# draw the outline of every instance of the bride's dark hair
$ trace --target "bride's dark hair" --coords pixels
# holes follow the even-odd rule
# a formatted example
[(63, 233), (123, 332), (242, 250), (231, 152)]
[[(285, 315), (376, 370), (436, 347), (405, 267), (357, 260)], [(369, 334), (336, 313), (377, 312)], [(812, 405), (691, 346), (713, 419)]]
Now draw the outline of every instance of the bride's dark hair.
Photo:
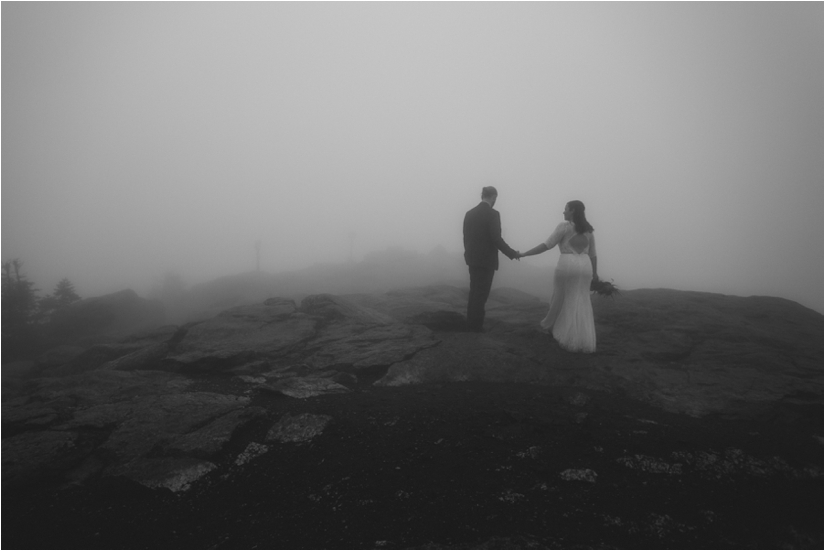
[(574, 200), (567, 203), (567, 205), (572, 212), (572, 220), (574, 224), (576, 232), (580, 234), (594, 231), (593, 227), (589, 223), (586, 219), (585, 214), (585, 205), (580, 201)]

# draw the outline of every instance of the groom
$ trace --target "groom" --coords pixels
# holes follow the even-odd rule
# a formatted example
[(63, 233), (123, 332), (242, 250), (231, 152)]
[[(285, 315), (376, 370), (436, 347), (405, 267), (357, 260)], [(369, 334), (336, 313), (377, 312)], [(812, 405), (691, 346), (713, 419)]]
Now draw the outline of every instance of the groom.
[(501, 237), (501, 225), (499, 212), (493, 209), (497, 196), (497, 191), (493, 186), (483, 188), (479, 205), (468, 211), (465, 216), (463, 225), (465, 260), (469, 268), (470, 280), (470, 292), (468, 300), (467, 315), (468, 331), (482, 332), (485, 313), (485, 304), (489, 295), (495, 271), (498, 269), (498, 250), (511, 259), (518, 258), (519, 253), (511, 248)]

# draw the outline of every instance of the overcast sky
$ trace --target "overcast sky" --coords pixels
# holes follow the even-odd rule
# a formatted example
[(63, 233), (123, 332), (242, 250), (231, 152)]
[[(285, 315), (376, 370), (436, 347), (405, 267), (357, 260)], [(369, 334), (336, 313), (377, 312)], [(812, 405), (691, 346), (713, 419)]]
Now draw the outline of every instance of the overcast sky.
[[(483, 185), (497, 186), (505, 241), (523, 251), (543, 241), (561, 220), (565, 201), (582, 199), (598, 240), (600, 274), (625, 288), (658, 287), (786, 297), (823, 311), (823, 3), (535, 3), (2, 3), (2, 258), (22, 260), (26, 272), (45, 293), (66, 276), (84, 297), (131, 287), (140, 292), (167, 271), (176, 271), (191, 283), (255, 269), (254, 242), (261, 240), (262, 269), (273, 272), (349, 258), (349, 232), (355, 232), (355, 257), (394, 245), (425, 253), (437, 246), (461, 253), (463, 212), (476, 205)], [(528, 260), (552, 271), (556, 251)]]

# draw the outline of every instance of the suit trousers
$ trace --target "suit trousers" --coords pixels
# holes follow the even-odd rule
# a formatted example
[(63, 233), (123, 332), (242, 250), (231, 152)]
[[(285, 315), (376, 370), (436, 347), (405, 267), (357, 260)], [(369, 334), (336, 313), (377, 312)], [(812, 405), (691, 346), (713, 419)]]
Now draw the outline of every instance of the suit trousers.
[(470, 291), (468, 299), (467, 314), (467, 318), (468, 330), (479, 332), (482, 330), (485, 314), (485, 304), (489, 296), (495, 272), (494, 268), (480, 267), (469, 267), (470, 281)]

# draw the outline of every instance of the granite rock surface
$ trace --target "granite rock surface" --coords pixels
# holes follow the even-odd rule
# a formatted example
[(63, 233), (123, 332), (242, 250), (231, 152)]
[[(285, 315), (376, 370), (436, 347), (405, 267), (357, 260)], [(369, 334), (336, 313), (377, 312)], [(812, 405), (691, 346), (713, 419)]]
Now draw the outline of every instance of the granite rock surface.
[[(538, 325), (548, 304), (514, 289), (494, 289), (487, 305), (486, 333), (462, 332), (467, 289), (438, 286), (394, 291), (378, 295), (313, 295), (300, 303), (274, 297), (260, 304), (232, 308), (202, 322), (141, 332), (113, 342), (45, 351), (30, 367), (3, 372), (3, 488), (23, 488), (43, 479), (71, 488), (105, 479), (124, 478), (148, 488), (184, 493), (206, 480), (263, 464), (281, 446), (288, 446), (363, 432), (358, 421), (341, 422), (335, 413), (313, 411), (312, 404), (382, 397), (403, 389), (475, 384), (528, 385), (538, 388), (571, 389), (559, 418), (549, 419), (527, 407), (502, 411), (517, 423), (488, 435), (503, 442), (518, 437), (528, 424), (586, 426), (596, 414), (592, 395), (620, 397), (668, 415), (698, 420), (721, 418), (747, 423), (781, 411), (821, 411), (823, 380), (823, 316), (790, 301), (768, 297), (738, 297), (661, 289), (626, 291), (617, 300), (593, 297), (598, 343), (594, 355), (564, 352)], [(570, 465), (553, 475), (563, 483), (599, 486), (606, 468), (660, 475), (733, 476), (777, 473), (795, 479), (821, 479), (821, 468), (795, 465), (785, 458), (753, 457), (728, 447), (685, 452), (620, 454), (607, 466)], [(525, 492), (507, 491), (496, 497), (503, 503), (520, 504)], [(633, 430), (641, 436), (664, 422), (653, 420)], [(380, 421), (379, 425), (391, 430), (401, 419), (397, 415)], [(525, 449), (525, 461), (543, 453), (540, 445)]]

